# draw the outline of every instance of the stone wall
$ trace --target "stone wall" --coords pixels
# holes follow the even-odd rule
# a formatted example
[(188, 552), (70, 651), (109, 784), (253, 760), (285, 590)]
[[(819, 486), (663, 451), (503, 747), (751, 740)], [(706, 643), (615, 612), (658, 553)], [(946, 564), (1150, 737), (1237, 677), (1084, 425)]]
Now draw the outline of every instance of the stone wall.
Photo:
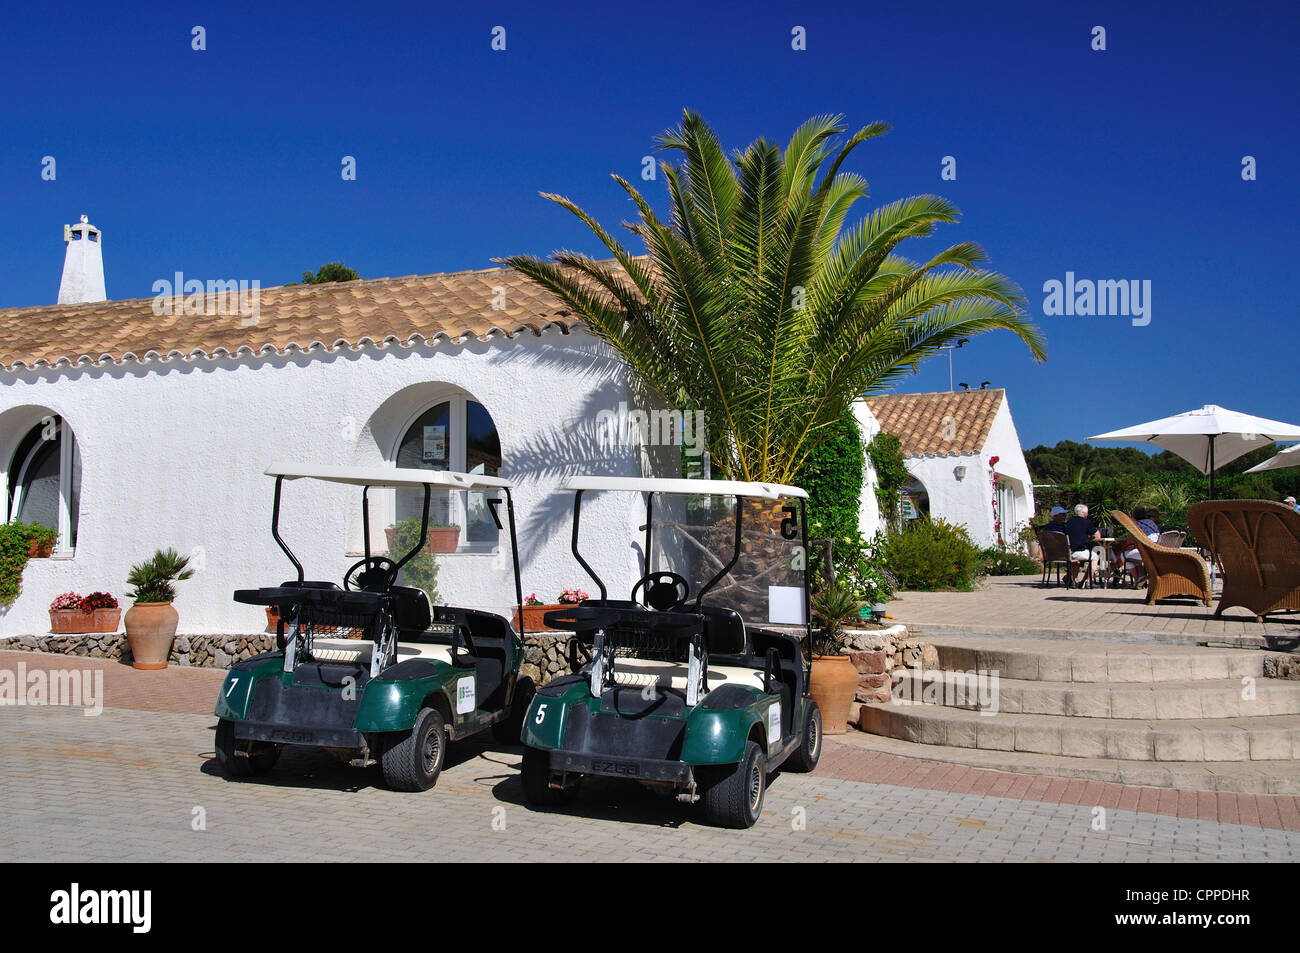
[(918, 638), (908, 638), (905, 626), (895, 625), (877, 630), (847, 630), (844, 644), (841, 651), (849, 656), (859, 674), (858, 686), (849, 720), (856, 725), (862, 704), (870, 702), (888, 702), (891, 695), (893, 670), (900, 667), (933, 669), (939, 664), (937, 650), (933, 645)]
[[(520, 671), (521, 675), (531, 677), (538, 686), (545, 684), (563, 675), (570, 674), (573, 670), (569, 660), (573, 636), (557, 632), (553, 634), (528, 634), (524, 636), (524, 659)], [(579, 659), (585, 662), (585, 655), (580, 654)]]
[[(235, 662), (275, 649), (275, 635), (262, 633), (254, 635), (177, 636), (168, 660), (172, 665), (227, 669)], [(131, 655), (125, 634), (26, 636), (0, 640), (0, 650), (27, 651), (116, 660), (130, 661)]]

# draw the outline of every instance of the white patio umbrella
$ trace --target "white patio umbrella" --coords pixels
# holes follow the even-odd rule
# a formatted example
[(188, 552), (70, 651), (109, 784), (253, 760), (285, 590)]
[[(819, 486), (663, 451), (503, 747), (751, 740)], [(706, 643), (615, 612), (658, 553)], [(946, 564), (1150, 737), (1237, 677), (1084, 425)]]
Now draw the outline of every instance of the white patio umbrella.
[(1214, 498), (1214, 471), (1219, 467), (1257, 448), (1279, 441), (1300, 441), (1300, 426), (1227, 410), (1216, 405), (1206, 405), (1202, 408), (1089, 438), (1095, 440), (1150, 443), (1177, 454), (1210, 478), (1209, 495)]
[(1276, 455), (1246, 471), (1248, 473), (1253, 473), (1286, 468), (1300, 465), (1300, 443), (1283, 450)]

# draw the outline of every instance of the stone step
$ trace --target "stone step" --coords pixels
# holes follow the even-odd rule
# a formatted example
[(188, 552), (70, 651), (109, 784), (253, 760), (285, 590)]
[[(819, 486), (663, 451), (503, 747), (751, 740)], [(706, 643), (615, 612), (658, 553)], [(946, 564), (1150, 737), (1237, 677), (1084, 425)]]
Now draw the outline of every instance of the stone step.
[(849, 735), (828, 736), (827, 741), (898, 756), (1020, 774), (1031, 774), (1071, 779), (1080, 779), (1188, 791), (1210, 791), (1262, 795), (1300, 796), (1300, 761), (1176, 762), (1138, 761), (1073, 757), (932, 745), (920, 746), (902, 740), (855, 732)]
[(1004, 713), (1073, 716), (1086, 718), (1163, 720), (1239, 718), (1278, 715), (1300, 715), (1300, 682), (1259, 678), (1244, 685), (1240, 679), (1100, 683), (1013, 679), (999, 676), (997, 680), (964, 677), (961, 672), (894, 670), (893, 695), (897, 703), (913, 702), (974, 710), (986, 709)]
[(985, 714), (964, 709), (918, 704), (871, 703), (862, 707), (860, 726), (870, 733), (921, 744), (1011, 752), (1024, 752), (1080, 758), (1106, 758), (1126, 761), (1189, 762), (1286, 761), (1300, 756), (1300, 717), (1283, 715), (1236, 718), (1167, 720), (1120, 719), (1009, 713)]
[(1138, 643), (1052, 640), (989, 636), (938, 636), (927, 639), (937, 651), (939, 669), (970, 671), (998, 671), (1001, 677), (1028, 681), (1138, 683), (1236, 679), (1246, 676), (1262, 678), (1264, 657), (1261, 652)]

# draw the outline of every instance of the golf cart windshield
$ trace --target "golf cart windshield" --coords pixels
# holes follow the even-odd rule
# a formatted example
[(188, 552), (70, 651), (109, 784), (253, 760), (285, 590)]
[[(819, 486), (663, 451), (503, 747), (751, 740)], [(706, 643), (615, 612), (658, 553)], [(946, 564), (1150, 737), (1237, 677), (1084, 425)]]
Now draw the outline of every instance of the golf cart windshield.
[[(797, 488), (768, 484), (727, 481), (651, 480), (588, 477), (570, 479), (567, 489), (581, 491), (617, 490), (642, 492), (646, 503), (645, 536), (641, 542), (643, 578), (632, 593), (607, 592), (602, 598), (635, 601), (650, 608), (694, 610), (701, 606), (735, 610), (747, 626), (805, 629), (808, 624), (806, 539), (804, 505), (807, 494)], [(588, 565), (587, 570), (603, 591), (604, 583)], [(575, 553), (581, 562), (580, 540), (575, 537)]]

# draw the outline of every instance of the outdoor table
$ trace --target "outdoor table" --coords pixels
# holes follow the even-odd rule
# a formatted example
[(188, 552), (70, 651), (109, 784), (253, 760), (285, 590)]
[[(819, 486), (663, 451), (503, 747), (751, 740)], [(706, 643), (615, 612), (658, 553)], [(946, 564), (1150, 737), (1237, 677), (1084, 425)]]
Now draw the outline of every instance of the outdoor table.
[[(1111, 570), (1111, 564), (1113, 560), (1112, 546), (1118, 540), (1114, 537), (1100, 537), (1090, 541), (1090, 549), (1099, 552), (1099, 560), (1098, 571), (1102, 588), (1108, 588), (1108, 574)], [(1095, 574), (1094, 579), (1094, 585), (1096, 585), (1097, 577)], [(1114, 580), (1109, 580), (1113, 584)]]

